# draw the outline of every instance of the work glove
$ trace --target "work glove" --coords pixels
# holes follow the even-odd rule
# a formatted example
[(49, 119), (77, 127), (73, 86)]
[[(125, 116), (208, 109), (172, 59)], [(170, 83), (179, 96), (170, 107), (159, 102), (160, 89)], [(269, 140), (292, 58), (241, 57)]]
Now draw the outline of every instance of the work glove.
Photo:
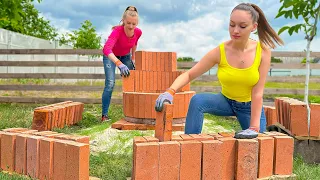
[(164, 102), (168, 102), (168, 103), (172, 104), (173, 100), (173, 95), (166, 91), (165, 93), (160, 94), (156, 101), (155, 108), (156, 111), (161, 112), (164, 106)]
[(127, 66), (122, 63), (118, 66), (118, 67), (120, 71), (121, 76), (122, 76), (126, 77), (130, 75), (130, 71)]
[(254, 131), (256, 130), (249, 129), (245, 129), (247, 130), (242, 130), (236, 133), (235, 134), (234, 138), (239, 139), (252, 139), (257, 137), (258, 136), (258, 132)]

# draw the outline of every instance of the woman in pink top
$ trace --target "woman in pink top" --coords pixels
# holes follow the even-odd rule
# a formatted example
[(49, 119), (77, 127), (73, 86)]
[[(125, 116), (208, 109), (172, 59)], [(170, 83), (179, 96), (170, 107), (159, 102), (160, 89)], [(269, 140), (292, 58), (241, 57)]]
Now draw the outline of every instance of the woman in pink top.
[(108, 115), (108, 111), (113, 90), (115, 82), (115, 69), (116, 65), (119, 68), (121, 75), (126, 77), (130, 75), (130, 70), (134, 70), (135, 53), (137, 46), (138, 41), (142, 33), (140, 29), (136, 27), (138, 24), (138, 12), (136, 8), (132, 6), (128, 6), (123, 14), (121, 22), (123, 23), (118, 26), (114, 26), (111, 33), (108, 38), (104, 46), (103, 51), (103, 61), (105, 73), (105, 85), (104, 90), (102, 96), (102, 117), (101, 122), (109, 121)]

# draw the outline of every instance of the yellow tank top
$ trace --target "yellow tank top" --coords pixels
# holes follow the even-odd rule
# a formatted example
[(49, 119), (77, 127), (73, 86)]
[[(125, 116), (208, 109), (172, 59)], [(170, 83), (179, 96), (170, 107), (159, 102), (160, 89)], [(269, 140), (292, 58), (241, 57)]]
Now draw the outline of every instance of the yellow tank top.
[(222, 94), (228, 98), (235, 100), (239, 102), (246, 102), (251, 101), (251, 94), (253, 86), (257, 83), (260, 77), (259, 74), (259, 68), (261, 60), (261, 49), (260, 42), (258, 42), (257, 45), (255, 57), (253, 64), (247, 68), (241, 69), (233, 67), (229, 64), (226, 58), (225, 48), (224, 47), (224, 43), (220, 44), (220, 51), (221, 57), (220, 62), (218, 66), (217, 76), (222, 88)]

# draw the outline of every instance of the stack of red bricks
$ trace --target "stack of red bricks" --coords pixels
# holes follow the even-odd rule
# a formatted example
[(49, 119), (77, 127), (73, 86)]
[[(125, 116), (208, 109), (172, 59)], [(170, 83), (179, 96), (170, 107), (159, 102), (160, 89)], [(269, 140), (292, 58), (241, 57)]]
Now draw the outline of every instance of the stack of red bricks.
[(82, 179), (89, 179), (89, 136), (84, 136), (70, 135), (48, 131), (43, 131), (31, 130), (23, 128), (11, 128), (0, 131), (0, 159), (1, 169), (5, 171), (14, 172), (34, 178), (41, 179), (41, 180), (48, 179), (60, 180), (65, 179), (75, 179), (73, 180)]
[(48, 130), (52, 130), (54, 128), (62, 128), (65, 126), (67, 126), (75, 124), (82, 120), (82, 115), (84, 108), (84, 104), (80, 102), (65, 101), (60, 103), (52, 104), (45, 106), (35, 108), (34, 112), (32, 125), (32, 129), (42, 131)]
[[(156, 117), (155, 104), (157, 98), (160, 94), (166, 91), (177, 77), (183, 72), (177, 70), (177, 57), (175, 52), (156, 52), (136, 51), (136, 69), (130, 71), (130, 77), (123, 77), (123, 108), (125, 119), (118, 121), (111, 126), (114, 128), (126, 130), (135, 129), (154, 129), (154, 121)], [(177, 91), (177, 92), (174, 96), (173, 105), (174, 103), (174, 112), (173, 117), (176, 125), (175, 120), (185, 119), (187, 113), (190, 100), (195, 93), (194, 91), (190, 91), (190, 82), (187, 85)], [(132, 118), (137, 122), (140, 120), (153, 120), (152, 123), (147, 123), (143, 124), (139, 123), (133, 123)], [(174, 125), (174, 130), (184, 130), (184, 124), (180, 122), (180, 126)]]
[(294, 143), (293, 138), (284, 134), (276, 132), (269, 132), (264, 134), (260, 134), (256, 139), (237, 139), (233, 138), (234, 133), (200, 134), (191, 134), (173, 135), (171, 141), (159, 142), (159, 139), (147, 136), (134, 138), (133, 147), (133, 164), (132, 179), (138, 180), (149, 179), (157, 179), (161, 180), (174, 179), (182, 179), (180, 180), (190, 179), (194, 180), (199, 179), (237, 179), (237, 180), (269, 178), (276, 175), (282, 175), (295, 176), (292, 174), (293, 162), (293, 157)]
[(275, 99), (275, 107), (265, 107), (268, 122), (271, 122), (271, 124), (275, 124), (277, 122), (283, 125), (287, 129), (295, 136), (305, 136), (320, 137), (320, 104), (314, 103), (309, 104), (311, 112), (310, 115), (310, 135), (308, 131), (307, 108), (305, 102), (300, 101), (292, 98), (284, 97), (280, 97)]

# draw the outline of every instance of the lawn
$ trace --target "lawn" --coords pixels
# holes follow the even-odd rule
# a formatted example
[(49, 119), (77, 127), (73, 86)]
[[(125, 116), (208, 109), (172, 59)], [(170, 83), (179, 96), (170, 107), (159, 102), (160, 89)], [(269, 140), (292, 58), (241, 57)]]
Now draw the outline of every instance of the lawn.
[[(110, 111), (110, 115), (112, 122), (102, 124), (99, 121), (101, 110), (100, 105), (85, 105), (85, 110), (83, 115), (83, 119), (78, 125), (61, 129), (55, 129), (54, 131), (84, 135), (90, 136), (90, 148), (91, 152), (90, 159), (90, 175), (96, 177), (109, 180), (121, 180), (131, 176), (132, 160), (132, 140), (134, 136), (153, 135), (155, 131), (121, 131), (110, 128), (111, 123), (114, 122), (123, 117), (122, 109), (122, 105), (112, 105)], [(25, 127), (29, 128), (31, 125), (33, 109), (38, 106), (42, 106), (39, 104), (0, 104), (0, 118), (1, 120), (0, 129), (12, 127)], [(205, 123), (203, 129), (203, 133), (210, 132), (235, 131), (240, 129), (238, 122), (231, 118), (218, 117), (206, 114), (205, 117)], [(317, 179), (320, 175), (320, 167), (317, 165), (311, 165), (304, 163), (301, 157), (295, 157), (294, 162), (294, 173), (298, 175), (298, 179)], [(12, 179), (16, 180), (29, 179), (29, 178), (16, 175), (11, 175), (4, 173), (0, 173), (0, 179)], [(177, 134), (182, 132), (174, 132)]]

